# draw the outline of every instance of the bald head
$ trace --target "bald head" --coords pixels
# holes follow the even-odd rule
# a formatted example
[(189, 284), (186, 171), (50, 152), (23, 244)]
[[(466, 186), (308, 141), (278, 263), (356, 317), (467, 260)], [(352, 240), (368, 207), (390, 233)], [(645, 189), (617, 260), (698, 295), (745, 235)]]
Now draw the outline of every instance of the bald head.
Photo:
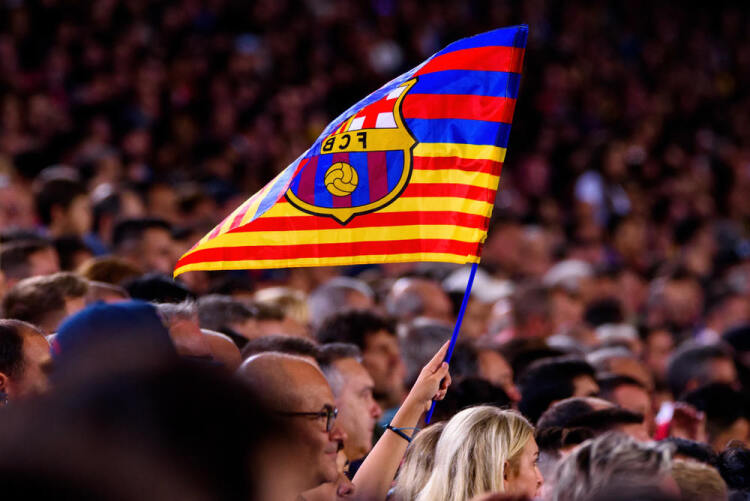
[(264, 352), (249, 358), (237, 369), (237, 375), (251, 387), (269, 406), (283, 410), (304, 408), (313, 395), (317, 397), (330, 397), (330, 403), (334, 400), (331, 390), (323, 374), (316, 364), (305, 358), (292, 355), (274, 352)]

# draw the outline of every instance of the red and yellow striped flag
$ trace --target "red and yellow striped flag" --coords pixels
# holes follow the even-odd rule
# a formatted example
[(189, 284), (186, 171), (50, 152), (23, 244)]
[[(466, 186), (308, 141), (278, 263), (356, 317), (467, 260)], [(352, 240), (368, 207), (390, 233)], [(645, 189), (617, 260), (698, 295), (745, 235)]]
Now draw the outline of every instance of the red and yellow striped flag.
[(492, 210), (506, 149), (518, 90), (528, 27), (524, 25), (493, 31), (455, 42), (410, 71), (381, 87), (329, 124), (314, 145), (261, 190), (232, 213), (179, 260), (174, 275), (189, 271), (343, 265), (414, 261), (435, 261), (459, 263), (478, 262)]

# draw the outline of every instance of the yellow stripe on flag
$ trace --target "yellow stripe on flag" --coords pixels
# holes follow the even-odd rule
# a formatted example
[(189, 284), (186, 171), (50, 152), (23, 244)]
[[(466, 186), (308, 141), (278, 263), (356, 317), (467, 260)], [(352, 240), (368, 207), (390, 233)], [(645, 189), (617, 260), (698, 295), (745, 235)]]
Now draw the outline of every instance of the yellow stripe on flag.
[(413, 155), (416, 157), (459, 157), (471, 159), (493, 160), (494, 161), (504, 162), (507, 149), (491, 145), (479, 145), (455, 143), (420, 143), (414, 148)]
[(412, 175), (410, 183), (441, 183), (471, 185), (492, 190), (496, 189), (499, 181), (499, 176), (480, 172), (469, 172), (462, 170), (454, 169), (422, 170), (416, 169), (412, 171)]
[[(381, 213), (406, 212), (425, 212), (436, 211), (459, 212), (469, 214), (486, 216), (492, 209), (493, 205), (489, 203), (458, 197), (425, 197), (421, 198), (411, 197), (400, 197), (387, 206), (377, 211)], [(309, 215), (288, 203), (278, 203), (261, 217), (284, 217)]]

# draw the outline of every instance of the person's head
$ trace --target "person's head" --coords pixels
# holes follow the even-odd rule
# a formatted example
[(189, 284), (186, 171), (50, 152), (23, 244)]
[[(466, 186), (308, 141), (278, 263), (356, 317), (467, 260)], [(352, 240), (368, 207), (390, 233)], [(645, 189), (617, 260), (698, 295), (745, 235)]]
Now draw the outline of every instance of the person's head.
[(723, 450), (730, 441), (735, 440), (750, 444), (750, 417), (748, 413), (749, 406), (745, 395), (728, 385), (716, 383), (703, 386), (684, 395), (682, 400), (690, 404), (700, 411), (704, 412), (706, 416), (706, 430), (709, 442), (717, 452)]
[(305, 293), (299, 290), (286, 287), (269, 287), (256, 292), (253, 297), (254, 301), (259, 305), (269, 305), (279, 309), (284, 313), (283, 324), (284, 328), (283, 332), (293, 335), (308, 336), (310, 335), (308, 326), (310, 321), (310, 317), (309, 310)]
[(393, 323), (373, 313), (365, 311), (351, 311), (335, 315), (329, 319), (316, 331), (316, 337), (321, 344), (325, 344), (337, 342), (349, 343), (358, 346), (362, 353), (362, 363), (371, 375), (375, 384), (374, 392), (376, 398), (384, 409), (399, 405), (404, 391), (404, 382), (405, 370)]
[(334, 278), (321, 285), (311, 292), (307, 300), (310, 317), (310, 322), (313, 329), (318, 329), (332, 316), (353, 310), (366, 310), (374, 307), (374, 294), (371, 288), (365, 283), (356, 279), (342, 276)]
[(339, 422), (347, 437), (344, 443), (344, 451), (350, 462), (366, 456), (372, 447), (372, 439), (375, 426), (383, 411), (373, 397), (374, 383), (366, 368), (361, 364), (361, 352), (355, 344), (333, 343), (320, 346), (318, 350), (317, 361), (332, 389), (339, 412)]
[(615, 346), (596, 350), (588, 354), (586, 358), (587, 362), (592, 365), (598, 374), (610, 374), (629, 377), (635, 379), (648, 389), (653, 389), (653, 379), (650, 373), (643, 363), (627, 348), (623, 346)]
[(450, 326), (434, 320), (421, 317), (399, 327), (399, 346), (406, 370), (406, 376), (405, 381), (407, 386), (411, 387), (417, 379), (423, 367), (450, 337), (452, 330)]
[(18, 320), (0, 319), (0, 393), (4, 394), (8, 400), (14, 400), (45, 391), (48, 385), (48, 373), (51, 366), (50, 346), (43, 333), (32, 325)]
[(176, 259), (170, 224), (163, 220), (152, 218), (143, 219), (127, 219), (118, 223), (113, 230), (112, 244), (116, 255), (142, 267), (146, 272), (156, 272), (171, 275)]
[(505, 409), (510, 409), (514, 402), (501, 387), (495, 385), (483, 379), (474, 377), (468, 377), (451, 384), (450, 390), (442, 401), (436, 407), (431, 422), (447, 421), (459, 412), (467, 408), (482, 405), (491, 405), (498, 408)]
[(28, 240), (16, 241), (0, 244), (0, 270), (5, 277), (6, 287), (9, 288), (22, 279), (55, 273), (60, 271), (60, 264), (57, 252), (51, 243), (43, 238)]
[(714, 467), (694, 461), (687, 461), (678, 459), (673, 461), (671, 473), (678, 486), (683, 499), (687, 500), (706, 501), (719, 501), (727, 499), (727, 485), (718, 472)]
[(670, 474), (672, 461), (671, 448), (667, 445), (652, 442), (646, 443), (637, 441), (622, 433), (610, 432), (585, 442), (560, 461), (553, 480), (554, 487), (550, 497), (554, 501), (570, 501), (582, 499), (597, 499), (597, 494), (605, 492), (614, 483), (631, 484), (657, 487), (672, 484)]
[(259, 331), (256, 319), (256, 310), (243, 301), (228, 296), (213, 294), (198, 298), (198, 309), (201, 327), (229, 334), (242, 349), (246, 341), (264, 335)]
[(434, 468), (424, 487), (415, 499), (419, 501), (438, 499), (449, 501), (465, 500), (481, 494), (496, 492), (532, 497), (538, 494), (544, 481), (535, 464), (538, 453), (533, 428), (526, 419), (516, 412), (503, 410), (490, 406), (477, 406), (460, 412), (447, 422), (435, 448)]
[(61, 178), (54, 178), (43, 181), (39, 186), (35, 197), (39, 219), (48, 228), (53, 236), (60, 236), (69, 234), (83, 236), (90, 231), (92, 223), (92, 214), (89, 197), (84, 186), (76, 180)]
[(552, 404), (557, 401), (572, 397), (583, 397), (594, 396), (598, 393), (599, 389), (594, 378), (594, 369), (582, 359), (571, 357), (558, 357), (547, 359), (542, 359), (532, 364), (520, 378), (521, 399), (518, 408), (531, 422), (536, 422), (543, 412)]
[(554, 404), (540, 417), (537, 428), (541, 433), (543, 430), (556, 428), (565, 430), (584, 429), (588, 430), (592, 436), (597, 436), (610, 431), (618, 431), (626, 434), (637, 440), (646, 441), (650, 438), (643, 424), (643, 415), (619, 407), (598, 398), (581, 398), (577, 397), (563, 400)]
[(512, 297), (512, 306), (514, 330), (516, 337), (527, 338), (545, 338), (553, 334), (552, 309), (548, 289), (542, 286), (534, 284), (529, 284), (520, 288)]
[(431, 474), (435, 460), (435, 449), (444, 427), (445, 422), (438, 422), (423, 429), (416, 434), (408, 446), (402, 463), (395, 481), (394, 492), (395, 499), (402, 501), (415, 499), (417, 495), (423, 488)]
[(266, 466), (279, 469), (271, 472), (286, 471), (289, 477), (283, 480), (298, 493), (314, 488), (325, 482), (335, 482), (338, 476), (337, 453), (346, 437), (335, 418), (335, 401), (332, 391), (323, 374), (316, 365), (299, 357), (276, 353), (261, 353), (246, 360), (238, 370), (237, 375), (256, 392), (267, 406), (278, 414), (279, 418), (288, 420), (289, 431), (283, 442), (278, 442), (267, 458)]
[(339, 451), (337, 462), (339, 469), (337, 480), (334, 482), (327, 482), (311, 490), (305, 492), (299, 497), (305, 501), (344, 501), (353, 499), (356, 491), (355, 486), (347, 476), (347, 467), (348, 461), (343, 451)]
[(669, 437), (663, 440), (663, 442), (671, 444), (674, 450), (673, 458), (678, 459), (694, 461), (706, 464), (710, 466), (716, 467), (718, 463), (718, 456), (711, 446), (705, 443), (677, 437)]
[(87, 261), (93, 257), (93, 252), (85, 243), (81, 237), (77, 235), (66, 235), (54, 239), (53, 244), (59, 257), (60, 265), (61, 269), (67, 271), (74, 271)]
[(641, 335), (644, 349), (643, 354), (643, 360), (645, 364), (649, 369), (657, 382), (664, 384), (666, 378), (668, 362), (674, 348), (674, 340), (672, 335), (667, 329), (659, 328), (642, 328)]
[(470, 342), (459, 342), (455, 348), (451, 360), (451, 370), (452, 378), (457, 381), (463, 378), (476, 377), (483, 379), (496, 386), (502, 388), (511, 400), (516, 404), (520, 399), (520, 393), (514, 382), (513, 369), (498, 349), (488, 345), (469, 341)]
[(297, 356), (306, 359), (312, 363), (317, 363), (317, 358), (319, 349), (317, 345), (310, 340), (293, 336), (279, 335), (270, 335), (256, 338), (249, 341), (245, 344), (241, 352), (243, 360), (245, 360), (260, 353), (273, 352)]
[(128, 261), (114, 256), (102, 256), (91, 259), (80, 266), (78, 273), (85, 278), (92, 281), (102, 282), (114, 285), (121, 286), (130, 281), (139, 277), (143, 274), (142, 270), (135, 265)]
[(723, 478), (730, 489), (740, 491), (750, 492), (750, 448), (742, 446), (738, 444), (734, 444), (722, 451), (718, 458), (718, 468)]
[(122, 287), (104, 282), (88, 281), (89, 289), (86, 298), (86, 303), (89, 304), (100, 301), (108, 303), (123, 301), (130, 299), (130, 294)]
[(655, 428), (653, 406), (650, 394), (647, 388), (639, 381), (629, 376), (613, 375), (598, 376), (597, 380), (600, 390), (599, 396), (617, 405), (622, 408), (644, 416), (644, 425), (648, 436), (652, 436)]
[(448, 323), (453, 320), (453, 309), (451, 301), (439, 283), (428, 279), (407, 277), (397, 280), (393, 285), (386, 299), (386, 308), (389, 314), (401, 321), (409, 321), (419, 317), (424, 317)]
[(188, 300), (194, 300), (196, 295), (181, 282), (175, 280), (170, 276), (157, 273), (150, 273), (126, 282), (124, 286), (129, 294), (132, 298), (150, 302), (165, 303), (179, 303)]
[(667, 369), (667, 381), (674, 398), (679, 398), (685, 393), (707, 384), (714, 383), (722, 383), (736, 386), (738, 379), (737, 372), (730, 351), (723, 345), (697, 345), (686, 343), (672, 355), (669, 361)]
[(155, 306), (167, 328), (178, 355), (182, 356), (209, 359), (213, 359), (213, 354), (208, 340), (201, 330), (198, 321), (198, 310), (196, 304), (191, 301), (185, 301), (181, 303), (162, 303)]
[(64, 318), (84, 308), (88, 289), (88, 282), (72, 272), (60, 272), (50, 275), (28, 278), (17, 283), (6, 295), (3, 299), (3, 311), (5, 317), (17, 319), (34, 324), (47, 333), (53, 333)]

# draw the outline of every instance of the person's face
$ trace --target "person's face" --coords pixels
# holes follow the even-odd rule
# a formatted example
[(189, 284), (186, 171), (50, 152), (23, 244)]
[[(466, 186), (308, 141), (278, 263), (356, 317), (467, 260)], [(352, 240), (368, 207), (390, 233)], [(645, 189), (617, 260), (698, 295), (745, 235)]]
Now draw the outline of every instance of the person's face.
[(87, 234), (90, 231), (92, 223), (92, 216), (89, 198), (85, 195), (80, 195), (73, 200), (68, 208), (66, 225), (68, 231), (74, 234), (82, 236)]
[(141, 258), (148, 271), (154, 271), (170, 275), (175, 263), (173, 252), (173, 242), (170, 234), (167, 230), (160, 228), (150, 228), (144, 232), (142, 240), (141, 251)]
[(373, 397), (374, 381), (362, 364), (352, 358), (337, 360), (333, 365), (343, 380), (343, 385), (336, 399), (336, 404), (339, 409), (338, 421), (348, 437), (344, 444), (344, 451), (349, 460), (356, 460), (365, 456), (372, 447), (372, 438), (375, 425), (377, 421), (382, 414), (382, 410)]
[(338, 455), (337, 463), (339, 468), (338, 479), (334, 482), (327, 482), (314, 489), (304, 492), (301, 497), (307, 501), (339, 501), (353, 499), (355, 491), (355, 487), (348, 478), (345, 471), (346, 457), (342, 450)]
[(60, 268), (59, 259), (56, 251), (52, 247), (35, 252), (29, 256), (30, 274), (29, 276), (36, 276), (47, 275), (59, 272)]
[(574, 391), (573, 397), (587, 397), (596, 396), (599, 391), (598, 383), (589, 375), (580, 375), (573, 379)]
[(520, 401), (520, 393), (513, 380), (513, 371), (511, 367), (504, 358), (500, 354), (493, 350), (481, 350), (478, 357), (480, 377), (497, 386), (502, 388), (514, 403)]
[(742, 442), (747, 446), (750, 442), (750, 423), (747, 418), (742, 417), (736, 420), (731, 426), (719, 434), (715, 437), (712, 437), (711, 444), (714, 449), (718, 452), (721, 452), (730, 441), (737, 440)]
[(405, 368), (401, 358), (399, 346), (395, 337), (384, 330), (367, 336), (365, 349), (363, 353), (362, 363), (372, 377), (375, 386), (374, 391), (376, 395), (394, 405), (400, 400), (403, 389), (403, 380), (405, 376)]
[[(330, 431), (326, 431), (326, 418), (297, 417), (292, 420), (290, 442), (295, 458), (301, 466), (312, 475), (311, 484), (315, 486), (325, 482), (335, 482), (338, 476), (337, 455), (340, 447), (347, 437), (337, 419)], [(291, 412), (317, 412), (323, 410), (325, 405), (335, 406), (335, 401), (329, 385), (319, 370), (310, 364), (310, 368), (304, 367), (300, 368), (302, 372), (293, 378), (301, 384), (296, 385), (297, 400), (301, 407), (288, 410)]]
[(663, 330), (659, 330), (650, 333), (646, 341), (645, 358), (645, 362), (654, 375), (661, 381), (665, 378), (667, 364), (670, 355), (674, 347), (674, 342), (670, 332)]
[(732, 360), (725, 358), (718, 359), (718, 358), (710, 362), (711, 366), (709, 373), (711, 377), (710, 383), (721, 383), (729, 385), (736, 388), (738, 385), (738, 377), (735, 365)]
[(18, 377), (8, 381), (7, 390), (8, 396), (11, 400), (39, 394), (45, 392), (48, 387), (48, 374), (51, 368), (52, 361), (50, 351), (50, 346), (45, 337), (36, 333), (25, 333), (23, 341), (23, 351), (24, 361), (22, 373)]
[(646, 431), (646, 436), (652, 436), (655, 428), (652, 402), (646, 390), (635, 385), (623, 384), (616, 388), (613, 393), (613, 397), (614, 403), (627, 410), (644, 415), (644, 420), (642, 425)]
[(528, 441), (522, 450), (517, 464), (512, 466), (506, 464), (505, 492), (511, 495), (523, 497), (531, 499), (537, 497), (541, 494), (541, 490), (544, 480), (537, 464), (539, 453), (538, 447), (533, 437), (528, 440)]

